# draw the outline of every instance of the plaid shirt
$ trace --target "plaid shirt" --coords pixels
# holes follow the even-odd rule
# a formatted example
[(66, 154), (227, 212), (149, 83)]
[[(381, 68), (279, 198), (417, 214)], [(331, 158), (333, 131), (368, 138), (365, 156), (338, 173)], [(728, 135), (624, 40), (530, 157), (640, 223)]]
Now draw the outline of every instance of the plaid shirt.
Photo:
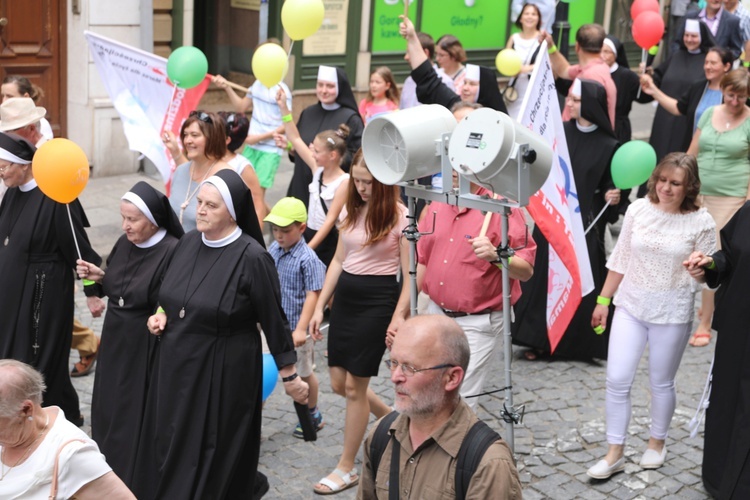
[(275, 240), (268, 250), (273, 258), (278, 271), (281, 291), (282, 307), (286, 315), (292, 332), (296, 329), (308, 291), (318, 291), (322, 289), (325, 277), (326, 269), (313, 250), (308, 247), (305, 239), (301, 238), (299, 242), (288, 251), (283, 250)]
[(744, 7), (742, 3), (738, 2), (736, 10), (732, 13), (736, 16), (740, 18), (740, 25), (743, 42), (747, 42), (750, 38), (750, 11)]

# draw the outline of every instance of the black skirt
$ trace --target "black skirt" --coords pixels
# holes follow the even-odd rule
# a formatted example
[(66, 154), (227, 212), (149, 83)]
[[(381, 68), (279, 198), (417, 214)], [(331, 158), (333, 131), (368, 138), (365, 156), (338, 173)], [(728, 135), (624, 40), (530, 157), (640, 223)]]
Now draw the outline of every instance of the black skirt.
[(386, 329), (389, 325), (399, 297), (400, 287), (395, 275), (355, 275), (342, 271), (338, 281), (331, 311), (328, 346), (328, 366), (342, 367), (353, 375), (361, 377), (371, 377), (377, 375), (385, 348)]
[[(324, 239), (314, 250), (316, 254), (325, 265), (327, 269), (335, 254), (339, 236), (337, 227), (333, 227), (326, 237)], [(304, 233), (305, 240), (309, 243), (319, 231), (307, 227)]]

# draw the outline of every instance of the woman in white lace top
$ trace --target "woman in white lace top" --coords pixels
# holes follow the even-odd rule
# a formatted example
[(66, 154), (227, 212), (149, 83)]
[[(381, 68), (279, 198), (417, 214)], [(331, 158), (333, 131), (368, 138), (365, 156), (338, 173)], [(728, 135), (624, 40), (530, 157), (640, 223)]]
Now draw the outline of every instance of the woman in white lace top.
[(628, 209), (618, 242), (607, 264), (609, 271), (592, 317), (592, 327), (599, 328), (606, 323), (610, 302), (614, 295), (617, 308), (613, 320), (609, 343), (606, 386), (607, 456), (588, 470), (588, 475), (598, 479), (605, 479), (624, 469), (624, 445), (631, 413), (630, 392), (639, 362), (647, 343), (649, 347), (649, 375), (651, 391), (651, 425), (648, 446), (639, 463), (643, 469), (656, 469), (663, 465), (666, 455), (665, 441), (676, 403), (674, 379), (690, 334), (694, 312), (694, 294), (699, 289), (682, 264), (696, 250), (710, 255), (716, 245), (715, 223), (705, 208), (699, 208), (696, 201), (701, 188), (695, 156), (672, 152), (656, 167), (648, 182), (648, 197), (636, 201)]

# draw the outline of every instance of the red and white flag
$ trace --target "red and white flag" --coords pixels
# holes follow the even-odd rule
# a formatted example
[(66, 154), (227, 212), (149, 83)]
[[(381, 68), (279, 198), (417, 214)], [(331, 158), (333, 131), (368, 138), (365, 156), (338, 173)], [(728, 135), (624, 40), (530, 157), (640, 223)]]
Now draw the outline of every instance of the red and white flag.
[(167, 77), (167, 59), (88, 31), (84, 31), (97, 69), (113, 104), (121, 118), (130, 149), (142, 153), (154, 163), (162, 176), (168, 192), (172, 173), (176, 166), (162, 140), (163, 133), (168, 129), (179, 137), (179, 129), (191, 110), (196, 109), (210, 82), (209, 75), (197, 86), (187, 90), (175, 87)]
[(545, 44), (539, 51), (540, 56), (531, 75), (530, 80), (518, 118), (518, 122), (537, 133), (549, 143), (553, 151), (553, 164), (547, 181), (531, 199), (527, 209), (550, 245), (549, 254), (548, 289), (546, 314), (548, 334), (551, 352), (555, 350), (577, 309), (582, 297), (594, 290), (594, 285), (575, 184), (552, 70)]

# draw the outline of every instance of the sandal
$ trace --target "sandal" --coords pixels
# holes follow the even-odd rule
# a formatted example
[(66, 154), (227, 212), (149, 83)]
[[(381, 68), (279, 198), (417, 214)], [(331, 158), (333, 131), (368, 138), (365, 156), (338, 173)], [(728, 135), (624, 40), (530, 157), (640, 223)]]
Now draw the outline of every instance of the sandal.
[(79, 362), (76, 362), (73, 369), (70, 373), (71, 377), (80, 377), (85, 376), (92, 372), (95, 367), (95, 363), (98, 355), (100, 344), (99, 340), (96, 352), (88, 356), (82, 356)]
[[(316, 494), (323, 495), (333, 495), (357, 485), (359, 482), (359, 477), (355, 468), (346, 473), (337, 468), (327, 477), (322, 478), (318, 483), (319, 484), (313, 486), (313, 490)], [(332, 475), (337, 475), (344, 483), (340, 484), (328, 478)], [(323, 485), (326, 489), (318, 487), (318, 485)]]
[(703, 347), (707, 346), (710, 342), (711, 338), (711, 333), (700, 331), (696, 331), (693, 335), (689, 341), (689, 345), (696, 347)]

